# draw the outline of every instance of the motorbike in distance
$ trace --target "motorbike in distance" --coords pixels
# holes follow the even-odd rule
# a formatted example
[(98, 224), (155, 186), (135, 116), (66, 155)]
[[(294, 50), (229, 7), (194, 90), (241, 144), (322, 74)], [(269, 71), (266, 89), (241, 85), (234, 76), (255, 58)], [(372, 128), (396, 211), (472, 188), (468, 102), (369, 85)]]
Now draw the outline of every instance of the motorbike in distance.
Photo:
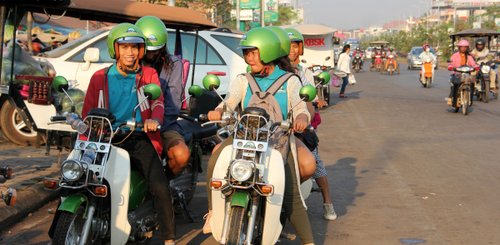
[(374, 70), (378, 72), (382, 72), (383, 68), (383, 62), (382, 55), (378, 53), (375, 56), (374, 60), (374, 64), (370, 67), (370, 71), (372, 71)]
[(383, 74), (385, 70), (386, 73), (390, 75), (393, 75), (396, 71), (398, 75), (399, 73), (400, 75), (399, 64), (396, 69), (396, 58), (393, 54), (389, 54), (386, 58), (384, 64), (387, 64), (387, 68), (386, 70), (384, 69), (386, 68), (382, 69), (381, 74)]
[[(452, 79), (459, 79), (460, 82), (457, 89), (455, 94), (452, 95), (451, 106), (455, 113), (462, 109), (462, 115), (468, 115), (468, 114), (472, 105), (472, 96), (474, 85), (471, 74), (475, 70), (472, 66), (465, 66), (467, 65), (455, 68), (450, 68), (448, 69), (457, 73), (453, 75)], [(453, 83), (453, 81), (450, 82)]]
[[(284, 164), (281, 152), (276, 149), (277, 144), (276, 139), (287, 137), (294, 150), (295, 140), (291, 128), (292, 122), (288, 120), (281, 122), (272, 122), (269, 115), (264, 109), (256, 107), (248, 107), (241, 114), (231, 111), (225, 106), (221, 121), (205, 123), (218, 123), (233, 136), (233, 143), (222, 149), (215, 165), (212, 178), (208, 180), (212, 194), (212, 217), (209, 222), (212, 229), (212, 236), (221, 244), (233, 245), (254, 244), (275, 244), (281, 234), (282, 226), (280, 219), (283, 201), (285, 182)], [(316, 88), (311, 85), (306, 85), (300, 89), (300, 97), (305, 101), (312, 101), (316, 96)], [(220, 83), (217, 79), (212, 79), (203, 84), (207, 90), (216, 90)], [(289, 113), (288, 118), (293, 118)], [(297, 153), (292, 151), (295, 157)]]
[[(52, 244), (93, 244), (103, 242), (113, 244), (124, 244), (128, 241), (141, 243), (149, 241), (158, 225), (157, 218), (144, 176), (137, 170), (131, 168), (128, 152), (112, 143), (113, 138), (119, 133), (126, 134), (142, 129), (142, 123), (135, 122), (135, 115), (132, 120), (122, 124), (114, 131), (112, 125), (114, 117), (108, 110), (96, 108), (91, 110), (83, 120), (76, 114), (71, 112), (61, 116), (55, 116), (51, 118), (52, 123), (67, 123), (79, 133), (78, 137), (75, 141), (73, 149), (66, 160), (61, 164), (61, 177), (57, 179), (45, 179), (44, 184), (47, 189), (53, 190), (60, 189), (61, 199), (48, 234), (52, 239)], [(161, 94), (161, 88), (155, 84), (149, 84), (143, 87), (144, 97), (134, 109), (133, 116), (142, 103), (158, 98)], [(54, 77), (53, 88), (67, 95), (68, 82), (64, 77)]]
[[(434, 64), (432, 60), (428, 59), (424, 61), (422, 65), (423, 67), (423, 72), (421, 69), (419, 80), (423, 87), (426, 88), (430, 88), (433, 82), (434, 72)], [(422, 77), (423, 75), (423, 79)]]
[(363, 62), (363, 58), (361, 54), (358, 52), (357, 52), (353, 59), (352, 64), (353, 69), (357, 74), (362, 68)]
[(498, 98), (498, 94), (493, 91), (490, 90), (491, 82), (490, 71), (495, 69), (496, 65), (497, 64), (493, 61), (488, 61), (490, 62), (482, 62), (479, 67), (479, 70), (477, 74), (474, 94), (477, 96), (478, 100), (479, 100), (485, 103), (488, 103), (490, 99), (490, 96), (493, 95), (493, 98), (496, 99)]

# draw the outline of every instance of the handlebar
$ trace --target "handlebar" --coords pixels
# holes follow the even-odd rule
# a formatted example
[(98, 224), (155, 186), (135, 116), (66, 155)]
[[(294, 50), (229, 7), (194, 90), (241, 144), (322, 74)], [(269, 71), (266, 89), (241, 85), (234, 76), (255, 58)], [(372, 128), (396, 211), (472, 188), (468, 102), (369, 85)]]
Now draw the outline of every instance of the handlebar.
[(66, 121), (66, 117), (64, 116), (52, 116), (50, 119), (51, 122), (55, 122)]
[(208, 117), (207, 114), (200, 114), (198, 117), (198, 118), (186, 115), (187, 114), (179, 114), (178, 117), (189, 121), (192, 122), (204, 122), (208, 121)]

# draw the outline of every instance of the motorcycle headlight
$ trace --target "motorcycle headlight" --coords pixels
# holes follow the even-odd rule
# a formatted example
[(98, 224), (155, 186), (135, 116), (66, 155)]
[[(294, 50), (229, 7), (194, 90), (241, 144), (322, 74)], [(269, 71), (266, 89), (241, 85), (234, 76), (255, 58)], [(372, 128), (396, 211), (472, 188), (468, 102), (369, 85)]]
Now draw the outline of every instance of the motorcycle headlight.
[(68, 159), (62, 163), (61, 170), (61, 174), (63, 178), (69, 181), (75, 181), (79, 179), (80, 179), (83, 174), (83, 168), (80, 162), (72, 159)]
[(240, 182), (242, 182), (248, 180), (252, 175), (254, 171), (254, 166), (252, 162), (244, 161), (239, 161), (237, 160), (232, 163), (230, 170), (231, 177)]
[(484, 65), (483, 65), (481, 69), (481, 72), (485, 74), (488, 74), (490, 72), (491, 68), (490, 66)]

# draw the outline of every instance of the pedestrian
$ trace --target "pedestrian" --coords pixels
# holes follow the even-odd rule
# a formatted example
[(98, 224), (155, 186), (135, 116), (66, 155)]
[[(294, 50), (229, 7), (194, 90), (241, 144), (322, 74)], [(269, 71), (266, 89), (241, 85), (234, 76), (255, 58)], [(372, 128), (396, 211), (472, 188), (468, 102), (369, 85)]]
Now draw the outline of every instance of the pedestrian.
[(351, 73), (350, 67), (351, 61), (351, 59), (349, 55), (350, 50), (350, 46), (351, 45), (348, 44), (344, 45), (343, 49), (340, 55), (339, 54), (339, 58), (337, 66), (337, 70), (338, 70), (346, 74), (346, 76), (342, 77), (343, 82), (342, 83), (339, 95), (340, 99), (345, 97), (345, 89), (349, 82), (349, 76)]

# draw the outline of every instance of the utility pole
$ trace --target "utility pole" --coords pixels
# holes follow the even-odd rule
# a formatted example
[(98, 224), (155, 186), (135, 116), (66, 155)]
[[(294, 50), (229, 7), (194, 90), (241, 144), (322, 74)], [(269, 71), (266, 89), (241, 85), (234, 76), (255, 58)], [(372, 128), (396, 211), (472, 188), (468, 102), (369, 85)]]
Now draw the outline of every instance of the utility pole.
[(236, 0), (236, 28), (239, 32), (240, 30), (240, 0)]
[(261, 0), (261, 26), (264, 27), (265, 27), (265, 20), (264, 16), (265, 0)]

